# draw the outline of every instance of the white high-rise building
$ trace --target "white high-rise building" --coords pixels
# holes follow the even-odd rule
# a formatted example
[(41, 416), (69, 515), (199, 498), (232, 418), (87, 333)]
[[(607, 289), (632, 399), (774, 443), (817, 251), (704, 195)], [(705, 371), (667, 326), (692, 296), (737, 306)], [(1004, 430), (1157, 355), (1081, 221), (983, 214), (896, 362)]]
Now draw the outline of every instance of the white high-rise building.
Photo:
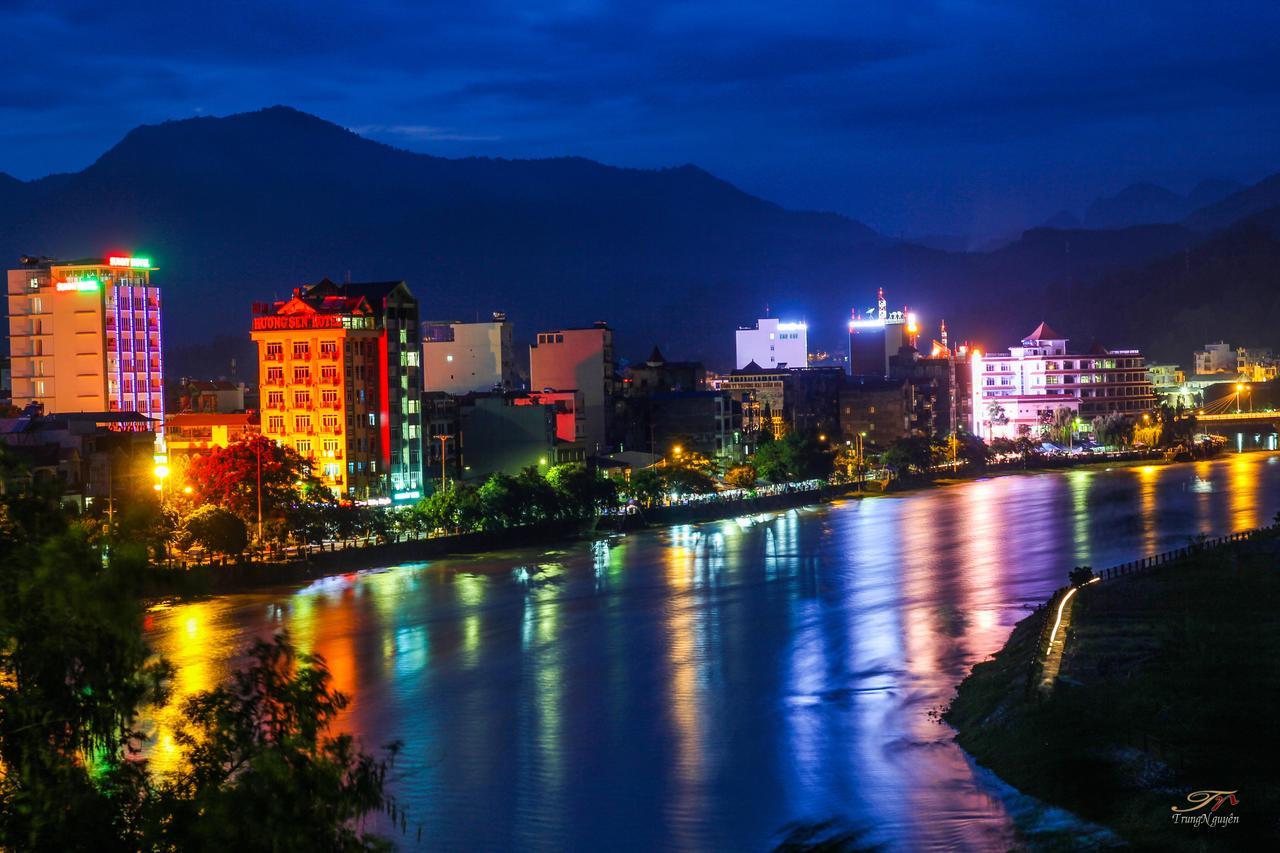
[(736, 369), (741, 370), (752, 362), (762, 368), (769, 369), (782, 367), (801, 368), (808, 366), (807, 325), (802, 322), (786, 322), (771, 318), (758, 319), (754, 328), (739, 328), (736, 333)]

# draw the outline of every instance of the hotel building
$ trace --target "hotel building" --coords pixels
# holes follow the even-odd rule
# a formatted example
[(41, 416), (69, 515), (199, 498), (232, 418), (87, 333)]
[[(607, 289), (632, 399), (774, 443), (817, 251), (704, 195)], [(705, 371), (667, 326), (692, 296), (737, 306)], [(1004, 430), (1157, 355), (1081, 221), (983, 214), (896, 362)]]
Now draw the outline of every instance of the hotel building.
[(972, 353), (973, 433), (983, 438), (1016, 437), (1019, 426), (1028, 425), (1033, 433), (1038, 432), (1044, 420), (1062, 407), (1070, 410), (1087, 423), (1097, 416), (1117, 413), (1136, 417), (1155, 408), (1156, 400), (1140, 350), (1107, 350), (1096, 344), (1088, 353), (1069, 353), (1066, 339), (1042, 322), (1034, 331), (1006, 353)]
[(403, 282), (337, 285), (329, 280), (296, 289), (289, 301), (255, 304), (252, 337), (258, 345), (262, 408), (261, 431), (266, 437), (292, 447), (315, 463), (317, 475), (341, 498), (357, 501), (417, 498), (422, 488), (421, 386), (417, 304)]
[(8, 316), (12, 366), (12, 403), (20, 409), (37, 402), (47, 413), (136, 412), (152, 419), (158, 432), (163, 428), (164, 406), (160, 290), (151, 284), (152, 265), (147, 258), (113, 256), (65, 262), (44, 258), (23, 258), (20, 267), (8, 271)]

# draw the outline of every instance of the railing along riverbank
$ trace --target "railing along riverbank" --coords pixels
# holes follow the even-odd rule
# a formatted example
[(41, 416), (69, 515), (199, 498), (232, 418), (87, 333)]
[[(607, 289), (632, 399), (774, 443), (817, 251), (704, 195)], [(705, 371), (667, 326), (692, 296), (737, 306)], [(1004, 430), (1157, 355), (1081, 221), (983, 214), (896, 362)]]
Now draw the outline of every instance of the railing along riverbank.
[(1093, 573), (1091, 579), (1084, 583), (1065, 586), (1055, 591), (1049, 600), (1035, 609), (1041, 620), (1038, 639), (1028, 663), (1026, 688), (1029, 695), (1035, 694), (1043, 696), (1051, 692), (1067, 643), (1072, 603), (1076, 591), (1091, 584), (1151, 571), (1189, 557), (1229, 545), (1247, 542), (1265, 534), (1274, 533), (1280, 526), (1277, 524), (1194, 541), (1185, 546), (1124, 563)]

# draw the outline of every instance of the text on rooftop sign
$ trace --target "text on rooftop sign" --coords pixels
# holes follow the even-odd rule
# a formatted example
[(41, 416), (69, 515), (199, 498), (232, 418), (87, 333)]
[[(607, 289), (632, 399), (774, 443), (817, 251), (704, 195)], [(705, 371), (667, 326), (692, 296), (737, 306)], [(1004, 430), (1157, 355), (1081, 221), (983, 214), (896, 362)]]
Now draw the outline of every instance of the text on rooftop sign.
[(117, 267), (123, 267), (147, 269), (151, 268), (151, 261), (147, 258), (142, 258), (115, 256), (108, 257), (108, 266)]
[(252, 327), (254, 331), (304, 329), (319, 329), (342, 328), (342, 317), (335, 315), (299, 314), (293, 315), (258, 317), (253, 318)]

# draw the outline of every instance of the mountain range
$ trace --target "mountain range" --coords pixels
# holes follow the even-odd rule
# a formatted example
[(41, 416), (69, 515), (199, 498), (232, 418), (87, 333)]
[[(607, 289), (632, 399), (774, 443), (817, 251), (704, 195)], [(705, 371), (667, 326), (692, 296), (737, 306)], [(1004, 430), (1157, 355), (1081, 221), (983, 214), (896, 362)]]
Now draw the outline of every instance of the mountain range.
[[(1106, 333), (1106, 343), (1161, 348), (1158, 357), (1187, 359), (1200, 338), (1174, 339), (1176, 312), (1198, 312), (1204, 323), (1187, 325), (1201, 337), (1252, 336), (1244, 343), (1269, 343), (1275, 327), (1229, 311), (1214, 321), (1233, 260), (1219, 257), (1225, 245), (1264, 259), (1274, 253), (1280, 175), (1238, 190), (1220, 185), (1199, 195), (1214, 201), (1170, 220), (1164, 206), (1158, 220), (1116, 228), (1038, 228), (991, 252), (948, 251), (888, 238), (852, 219), (830, 213), (788, 210), (740, 190), (693, 165), (653, 170), (618, 168), (575, 157), (535, 160), (449, 159), (395, 149), (286, 106), (219, 118), (201, 117), (136, 128), (85, 170), (24, 182), (0, 174), (0, 258), (26, 254), (73, 258), (118, 251), (149, 255), (160, 268), (155, 279), (163, 286), (171, 373), (211, 369), (193, 358), (185, 365), (181, 346), (207, 344), (219, 336), (245, 345), (251, 303), (286, 296), (294, 286), (322, 278), (364, 280), (405, 279), (421, 302), (423, 319), (470, 319), (503, 309), (516, 323), (517, 337), (527, 340), (540, 330), (607, 320), (615, 328), (619, 355), (641, 357), (657, 343), (665, 353), (722, 367), (730, 361), (735, 327), (768, 313), (808, 319), (814, 348), (838, 346), (850, 309), (866, 309), (883, 286), (893, 307), (907, 303), (927, 320), (926, 333), (944, 316), (953, 335), (1003, 348), (1044, 318), (1082, 337)], [(1213, 255), (1212, 274), (1171, 294), (1179, 263)], [(1232, 284), (1262, 298), (1278, 292), (1275, 270), (1259, 267)], [(1121, 286), (1131, 317), (1109, 306)], [(1251, 240), (1232, 244), (1222, 230), (1245, 229)]]

